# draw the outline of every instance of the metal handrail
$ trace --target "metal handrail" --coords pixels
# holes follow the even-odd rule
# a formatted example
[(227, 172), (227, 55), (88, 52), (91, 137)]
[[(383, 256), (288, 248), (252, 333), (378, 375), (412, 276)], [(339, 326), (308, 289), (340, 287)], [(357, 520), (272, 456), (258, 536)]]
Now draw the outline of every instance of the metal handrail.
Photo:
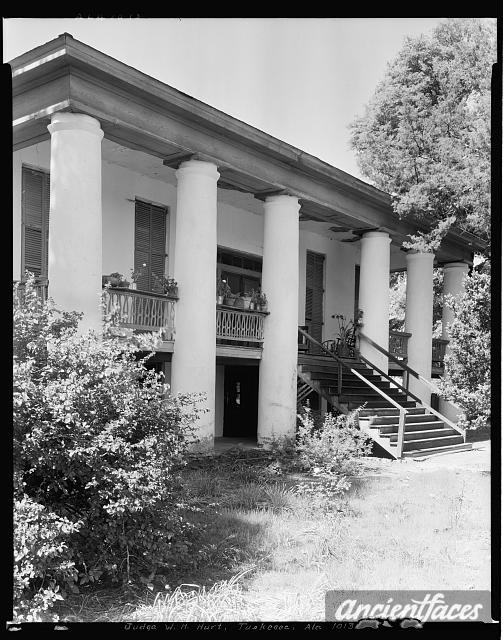
[(389, 403), (399, 410), (398, 440), (397, 445), (397, 457), (402, 459), (403, 455), (404, 429), (405, 423), (405, 417), (408, 412), (406, 408), (400, 405), (376, 386), (337, 356), (324, 347), (323, 345), (299, 327), (298, 332), (317, 346), (328, 355), (338, 362), (339, 366), (338, 375), (338, 392), (341, 396), (342, 384), (342, 367), (344, 367), (359, 378), (368, 386), (376, 391)]
[[(382, 375), (392, 382), (396, 387), (406, 392), (408, 396), (422, 404), (429, 412), (438, 417), (452, 428), (465, 437), (465, 432), (459, 427), (424, 401), (411, 392), (408, 388), (409, 378), (407, 374), (407, 383), (405, 388), (391, 378), (363, 356), (358, 354), (359, 358), (368, 364), (381, 375)], [(417, 372), (407, 365), (402, 365), (404, 369), (425, 384), (436, 393), (440, 393), (437, 387), (428, 381)], [(367, 341), (384, 355), (386, 355), (393, 361), (397, 361), (392, 355), (381, 346), (376, 343), (370, 338), (361, 332), (360, 337)], [(461, 410), (456, 404), (450, 403), (457, 409)]]

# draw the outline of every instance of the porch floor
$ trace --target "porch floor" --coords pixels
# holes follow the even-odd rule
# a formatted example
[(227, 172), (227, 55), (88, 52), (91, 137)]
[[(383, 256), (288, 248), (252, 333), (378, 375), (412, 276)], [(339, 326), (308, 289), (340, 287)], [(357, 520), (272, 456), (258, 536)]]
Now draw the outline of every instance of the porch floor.
[(236, 437), (216, 437), (214, 440), (214, 450), (218, 452), (222, 452), (236, 447), (240, 447), (244, 449), (255, 449), (259, 448), (257, 442), (256, 438)]

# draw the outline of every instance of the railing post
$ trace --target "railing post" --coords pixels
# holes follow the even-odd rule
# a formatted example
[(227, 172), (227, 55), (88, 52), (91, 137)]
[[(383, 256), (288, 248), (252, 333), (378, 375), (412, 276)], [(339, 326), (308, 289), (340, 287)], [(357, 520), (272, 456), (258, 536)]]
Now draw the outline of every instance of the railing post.
[(403, 407), (400, 409), (399, 416), (398, 434), (397, 443), (397, 456), (400, 460), (403, 456), (404, 433), (405, 421), (405, 415), (406, 413)]

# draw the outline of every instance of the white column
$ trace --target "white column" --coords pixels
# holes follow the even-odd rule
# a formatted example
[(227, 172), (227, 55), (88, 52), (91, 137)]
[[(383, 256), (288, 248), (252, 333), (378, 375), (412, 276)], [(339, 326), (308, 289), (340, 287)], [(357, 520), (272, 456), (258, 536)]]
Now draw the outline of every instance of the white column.
[[(390, 267), (390, 244), (391, 240), (388, 234), (384, 232), (367, 232), (362, 236), (361, 243), (359, 299), (359, 307), (363, 312), (363, 323), (362, 332), (386, 350), (388, 350), (389, 342), (389, 289)], [(387, 374), (388, 371), (388, 358), (373, 347), (362, 338), (360, 342), (360, 353)]]
[(178, 282), (179, 296), (176, 307), (176, 333), (172, 363), (171, 389), (173, 393), (205, 393), (206, 401), (198, 406), (208, 409), (198, 421), (197, 432), (203, 449), (213, 446), (215, 418), (216, 345), (216, 318), (215, 293), (217, 238), (217, 182), (219, 174), (215, 165), (209, 162), (191, 160), (182, 163), (176, 173), (177, 181), (176, 240), (174, 262), (174, 278)]
[[(461, 295), (463, 291), (463, 280), (468, 272), (468, 264), (460, 262), (444, 264), (443, 269), (444, 278), (443, 283), (443, 296), (450, 295), (457, 297)], [(444, 302), (442, 313), (442, 339), (449, 339), (448, 327), (453, 320), (453, 311)]]
[[(408, 342), (408, 365), (429, 381), (431, 380), (432, 351), (433, 290), (433, 268), (434, 254), (409, 251), (406, 256), (407, 268), (406, 307), (405, 319), (406, 331), (412, 334)], [(429, 404), (431, 399), (431, 391), (422, 384), (418, 383), (414, 377), (410, 376), (409, 388), (416, 395)]]
[(263, 350), (259, 378), (258, 442), (265, 445), (272, 438), (295, 434), (296, 422), (297, 362), (299, 263), (299, 227), (298, 214), (300, 206), (297, 197), (285, 195), (270, 196), (265, 200), (263, 265), (262, 274), (262, 290), (267, 294), (269, 316), (265, 318)]
[(101, 309), (102, 243), (102, 204), (101, 141), (104, 134), (97, 120), (87, 115), (62, 112), (53, 115), (48, 126), (51, 136), (50, 185), (49, 254), (48, 266), (49, 294), (61, 309), (81, 311), (84, 315), (80, 326), (83, 331), (90, 328), (100, 331), (102, 319)]

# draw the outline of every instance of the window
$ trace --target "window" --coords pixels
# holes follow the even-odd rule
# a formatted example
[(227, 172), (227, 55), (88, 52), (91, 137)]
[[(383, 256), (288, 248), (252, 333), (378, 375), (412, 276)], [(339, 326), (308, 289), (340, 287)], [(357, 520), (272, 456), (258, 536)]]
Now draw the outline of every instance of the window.
[(22, 171), (22, 244), (21, 273), (23, 279), (25, 270), (33, 272), (35, 276), (41, 279), (47, 278), (48, 270), (49, 214), (50, 188), (50, 177), (48, 172), (23, 166)]
[(226, 281), (234, 294), (242, 294), (253, 289), (258, 290), (261, 288), (262, 259), (258, 257), (222, 249), (218, 249), (217, 256), (217, 270), (220, 278)]
[(152, 291), (156, 289), (156, 283), (152, 273), (159, 277), (164, 276), (165, 272), (167, 221), (168, 208), (141, 201), (135, 200), (135, 235), (134, 270), (140, 270), (145, 263), (142, 274), (137, 281), (138, 290)]

